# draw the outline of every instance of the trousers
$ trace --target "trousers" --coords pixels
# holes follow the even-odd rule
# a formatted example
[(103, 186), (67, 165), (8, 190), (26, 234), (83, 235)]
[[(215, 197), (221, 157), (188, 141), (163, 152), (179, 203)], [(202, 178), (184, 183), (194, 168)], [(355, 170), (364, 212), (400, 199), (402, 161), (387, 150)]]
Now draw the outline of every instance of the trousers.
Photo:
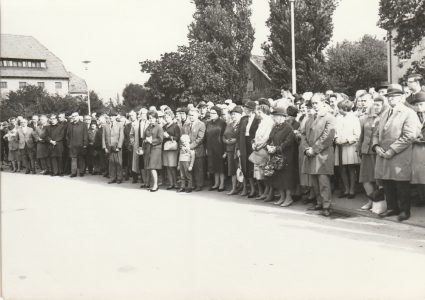
[(117, 180), (122, 180), (122, 152), (121, 150), (117, 152), (110, 152), (109, 155), (108, 159), (109, 163), (109, 175), (112, 180), (114, 179)]
[(189, 170), (189, 162), (185, 161), (180, 161), (179, 164), (180, 172), (180, 176), (181, 188), (193, 188), (192, 174)]
[(312, 186), (316, 195), (317, 204), (322, 206), (325, 209), (329, 209), (331, 206), (332, 198), (331, 187), (330, 176), (328, 175), (311, 175), (312, 182)]
[(410, 196), (410, 183), (407, 181), (383, 180), (382, 181), (388, 210), (393, 210), (407, 213), (409, 216), (410, 214), (411, 201)]
[(72, 157), (71, 160), (71, 174), (73, 175), (77, 175), (77, 171), (80, 174), (84, 174), (85, 172), (85, 158), (83, 155), (79, 155), (76, 157)]
[(35, 171), (36, 164), (35, 159), (36, 161), (35, 151), (34, 149), (30, 149), (26, 147), (22, 150), (21, 151), (22, 155), (21, 156), (25, 164), (27, 171)]
[(62, 157), (51, 157), (51, 162), (53, 173), (53, 174), (58, 175), (63, 174), (63, 162)]
[(205, 172), (205, 158), (203, 157), (195, 158), (192, 172), (193, 176), (193, 184), (197, 187), (202, 188), (204, 185), (204, 179), (206, 175)]

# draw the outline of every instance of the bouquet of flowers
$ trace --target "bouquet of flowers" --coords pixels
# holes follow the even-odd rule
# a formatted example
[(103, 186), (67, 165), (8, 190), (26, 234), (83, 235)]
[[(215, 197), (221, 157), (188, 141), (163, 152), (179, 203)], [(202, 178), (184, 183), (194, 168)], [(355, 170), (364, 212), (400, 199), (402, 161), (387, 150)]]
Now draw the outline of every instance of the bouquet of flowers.
[(283, 155), (279, 154), (273, 154), (267, 162), (263, 167), (264, 175), (268, 177), (270, 177), (274, 175), (275, 171), (277, 171), (282, 170), (286, 165), (287, 167), (287, 161), (285, 157)]

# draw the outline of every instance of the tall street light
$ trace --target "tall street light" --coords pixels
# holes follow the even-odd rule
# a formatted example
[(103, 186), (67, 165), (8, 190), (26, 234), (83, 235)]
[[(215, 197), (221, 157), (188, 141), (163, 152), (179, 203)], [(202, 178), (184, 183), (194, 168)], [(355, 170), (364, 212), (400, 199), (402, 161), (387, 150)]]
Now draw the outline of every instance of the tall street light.
[[(87, 77), (86, 80), (87, 91), (88, 103), (88, 115), (91, 116), (91, 110), (89, 88), (87, 81)], [(85, 70), (88, 71), (88, 64), (92, 62), (88, 60), (82, 61), (83, 64), (85, 64)]]
[(288, 0), (290, 1), (291, 15), (291, 36), (292, 56), (292, 93), (295, 94), (296, 94), (296, 77), (295, 58), (295, 43), (294, 24), (294, 6), (295, 0)]

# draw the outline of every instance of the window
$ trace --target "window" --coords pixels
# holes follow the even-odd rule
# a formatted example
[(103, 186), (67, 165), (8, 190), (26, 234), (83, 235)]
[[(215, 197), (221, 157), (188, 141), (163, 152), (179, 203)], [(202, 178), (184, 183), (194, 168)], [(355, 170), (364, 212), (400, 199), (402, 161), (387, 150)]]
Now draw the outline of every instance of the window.
[(25, 82), (19, 82), (19, 88), (22, 88), (26, 86), (28, 84)]
[(28, 67), (28, 61), (23, 61), (23, 67)]
[(55, 82), (55, 88), (58, 89), (62, 89), (62, 82)]
[(46, 68), (46, 62), (41, 62), (41, 68)]
[(16, 62), (18, 63), (18, 67), (23, 67), (23, 62), (21, 61)]
[(12, 65), (13, 67), (17, 67), (18, 66), (18, 62), (16, 61), (12, 61)]
[(45, 83), (43, 82), (37, 82), (37, 85), (40, 87), (44, 88), (45, 87)]
[(2, 81), (1, 83), (0, 81), (0, 88), (7, 89), (7, 82)]

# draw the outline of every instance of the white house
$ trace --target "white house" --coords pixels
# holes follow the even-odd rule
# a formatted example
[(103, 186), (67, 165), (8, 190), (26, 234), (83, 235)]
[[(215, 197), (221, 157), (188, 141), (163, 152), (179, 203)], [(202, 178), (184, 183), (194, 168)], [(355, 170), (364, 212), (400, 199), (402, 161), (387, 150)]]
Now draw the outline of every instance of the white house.
[(87, 94), (87, 86), (84, 80), (73, 74), (68, 72), (61, 60), (57, 57), (33, 37), (28, 36), (5, 34), (1, 34), (0, 61), (0, 87), (2, 96), (21, 87), (28, 85), (36, 85), (41, 86), (49, 93), (63, 96), (69, 94), (74, 95)]

